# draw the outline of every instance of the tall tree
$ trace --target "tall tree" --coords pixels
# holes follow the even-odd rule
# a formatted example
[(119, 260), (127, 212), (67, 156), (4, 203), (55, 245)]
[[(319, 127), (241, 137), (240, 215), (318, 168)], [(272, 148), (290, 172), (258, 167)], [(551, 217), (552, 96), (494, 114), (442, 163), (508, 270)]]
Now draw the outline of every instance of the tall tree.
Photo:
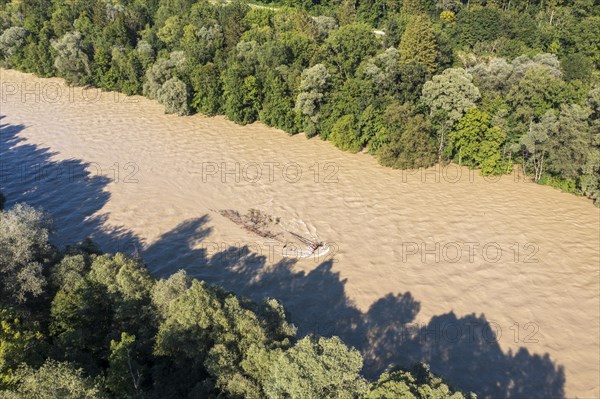
[(363, 23), (353, 23), (341, 27), (340, 29), (333, 31), (325, 43), (325, 48), (326, 60), (339, 72), (340, 76), (347, 79), (353, 76), (361, 61), (369, 57), (373, 56), (381, 45), (381, 40), (372, 32), (372, 28), (368, 25)]
[(428, 17), (424, 15), (417, 15), (410, 21), (403, 34), (398, 48), (400, 53), (400, 61), (403, 63), (416, 63), (424, 65), (428, 73), (434, 73), (438, 68), (437, 60), (439, 53), (437, 46), (435, 34), (432, 23)]
[(51, 217), (42, 211), (26, 205), (18, 204), (8, 211), (0, 211), (0, 304), (9, 305), (17, 305), (43, 293), (46, 285), (46, 279), (43, 272), (43, 265), (49, 261), (54, 252), (48, 241), (52, 228)]
[(440, 74), (434, 76), (431, 81), (425, 83), (422, 91), (421, 100), (430, 110), (430, 114), (438, 123), (438, 158), (441, 160), (445, 144), (446, 134), (463, 115), (469, 109), (475, 107), (480, 97), (479, 89), (472, 82), (472, 76), (462, 68), (448, 68)]
[(460, 164), (463, 163), (468, 166), (480, 168), (483, 175), (487, 175), (501, 173), (505, 171), (501, 162), (503, 156), (502, 147), (506, 138), (506, 134), (497, 126), (492, 126), (491, 121), (491, 117), (486, 111), (481, 111), (477, 108), (470, 108), (457, 124), (456, 129), (449, 134), (450, 141), (453, 145)]

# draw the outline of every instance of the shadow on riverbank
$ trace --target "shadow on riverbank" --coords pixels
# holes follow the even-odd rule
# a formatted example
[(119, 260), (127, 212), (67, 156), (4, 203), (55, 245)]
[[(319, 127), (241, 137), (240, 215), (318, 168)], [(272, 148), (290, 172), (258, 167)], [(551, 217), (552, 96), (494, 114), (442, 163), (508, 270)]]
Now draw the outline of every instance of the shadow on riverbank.
[[(295, 271), (295, 259), (285, 259), (272, 265), (265, 256), (254, 253), (246, 246), (224, 248), (210, 253), (200, 245), (210, 233), (210, 216), (205, 215), (184, 222), (142, 250), (141, 256), (159, 275), (166, 276), (178, 270), (168, 265), (177, 264), (191, 275), (253, 299), (267, 296), (279, 299), (286, 307), (292, 320), (298, 327), (300, 335), (312, 334), (326, 336), (337, 335), (362, 352), (365, 360), (364, 373), (373, 378), (390, 364), (408, 368), (419, 361), (429, 363), (433, 372), (441, 375), (461, 390), (476, 392), (481, 398), (564, 398), (564, 368), (552, 361), (548, 355), (536, 355), (521, 347), (516, 353), (504, 353), (494, 336), (494, 325), (483, 315), (469, 315), (458, 317), (453, 313), (435, 316), (425, 325), (414, 323), (422, 304), (408, 292), (399, 294), (389, 293), (373, 303), (367, 312), (361, 312), (346, 295), (345, 282), (333, 268), (334, 259), (324, 260), (309, 272)], [(131, 253), (144, 246), (142, 241), (123, 226), (107, 228), (107, 216), (99, 213), (111, 196), (105, 189), (110, 182), (109, 178), (88, 171), (94, 166), (79, 160), (53, 161), (55, 153), (46, 148), (28, 144), (18, 135), (26, 126), (0, 124), (0, 189), (7, 197), (7, 209), (18, 201), (45, 208), (56, 219), (58, 244), (73, 243), (89, 235), (106, 251)]]

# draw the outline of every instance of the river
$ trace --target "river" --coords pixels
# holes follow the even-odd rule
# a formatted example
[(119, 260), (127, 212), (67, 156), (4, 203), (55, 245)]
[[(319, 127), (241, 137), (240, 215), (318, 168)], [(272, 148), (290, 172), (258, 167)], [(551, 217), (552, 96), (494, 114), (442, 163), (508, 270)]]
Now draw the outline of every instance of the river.
[[(418, 361), (430, 362), (432, 369), (462, 389), (472, 389), (482, 397), (600, 397), (600, 212), (589, 200), (529, 182), (518, 173), (491, 179), (455, 165), (416, 171), (400, 171), (381, 167), (371, 155), (345, 153), (316, 138), (308, 140), (302, 135), (291, 136), (258, 123), (241, 127), (219, 117), (165, 115), (161, 105), (142, 97), (65, 86), (61, 79), (43, 79), (10, 70), (0, 70), (1, 97), (0, 188), (11, 204), (21, 201), (45, 207), (56, 218), (56, 243), (63, 244), (91, 236), (104, 250), (140, 253), (153, 273), (164, 277), (183, 267), (191, 274), (253, 298), (276, 297), (284, 303), (301, 334), (339, 335), (364, 354), (366, 375), (376, 375), (389, 363), (405, 366)], [(295, 247), (252, 234), (216, 212), (226, 209), (244, 212), (254, 208), (281, 220), (275, 228), (327, 243), (311, 256), (298, 257)]]

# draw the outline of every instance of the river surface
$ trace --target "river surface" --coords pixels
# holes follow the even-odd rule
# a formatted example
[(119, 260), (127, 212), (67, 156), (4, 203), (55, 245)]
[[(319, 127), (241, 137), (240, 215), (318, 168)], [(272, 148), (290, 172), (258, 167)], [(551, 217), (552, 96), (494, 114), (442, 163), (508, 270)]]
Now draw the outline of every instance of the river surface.
[[(198, 277), (256, 299), (269, 296), (281, 299), (302, 334), (339, 335), (364, 354), (366, 375), (376, 375), (389, 363), (404, 366), (423, 360), (457, 387), (473, 390), (483, 397), (600, 397), (600, 317), (600, 212), (588, 200), (529, 182), (516, 172), (498, 179), (484, 179), (476, 173), (453, 165), (418, 171), (401, 171), (382, 168), (371, 155), (342, 153), (327, 142), (298, 135), (292, 136), (260, 124), (238, 126), (220, 117), (164, 115), (163, 108), (154, 101), (91, 89), (69, 88), (59, 79), (42, 79), (15, 71), (1, 70), (0, 190), (8, 197), (8, 206), (21, 201), (45, 207), (56, 218), (56, 244), (76, 242), (90, 235), (105, 250), (141, 254), (152, 272), (164, 277), (181, 268)], [(326, 243), (312, 255), (304, 246), (256, 236), (216, 212), (227, 209), (244, 213), (253, 208), (280, 219), (274, 229)]]

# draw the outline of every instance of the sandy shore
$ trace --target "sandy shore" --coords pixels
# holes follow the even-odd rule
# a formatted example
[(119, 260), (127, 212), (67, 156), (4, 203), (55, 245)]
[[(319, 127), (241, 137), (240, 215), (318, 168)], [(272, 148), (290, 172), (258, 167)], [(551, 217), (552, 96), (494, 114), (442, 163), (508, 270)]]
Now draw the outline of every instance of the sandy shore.
[[(337, 334), (362, 350), (366, 360), (365, 373), (379, 372), (385, 363), (430, 362), (433, 369), (465, 389), (474, 389), (483, 397), (600, 397), (600, 317), (600, 212), (588, 200), (530, 183), (517, 174), (487, 180), (469, 170), (453, 166), (405, 172), (383, 168), (370, 155), (345, 153), (318, 139), (309, 140), (257, 124), (241, 127), (221, 118), (165, 116), (161, 105), (144, 98), (64, 86), (61, 79), (41, 79), (14, 71), (0, 70), (2, 90), (0, 106), (2, 178), (0, 188), (10, 200), (42, 205), (54, 214), (60, 229), (56, 238), (63, 243), (92, 235), (107, 250), (140, 251), (153, 272), (165, 276), (182, 267), (194, 275), (253, 297), (272, 296), (282, 299), (302, 333)], [(211, 209), (232, 209), (243, 212), (252, 207), (278, 217), (286, 228), (327, 241), (334, 250), (326, 255), (295, 261), (283, 247), (248, 233)]]

